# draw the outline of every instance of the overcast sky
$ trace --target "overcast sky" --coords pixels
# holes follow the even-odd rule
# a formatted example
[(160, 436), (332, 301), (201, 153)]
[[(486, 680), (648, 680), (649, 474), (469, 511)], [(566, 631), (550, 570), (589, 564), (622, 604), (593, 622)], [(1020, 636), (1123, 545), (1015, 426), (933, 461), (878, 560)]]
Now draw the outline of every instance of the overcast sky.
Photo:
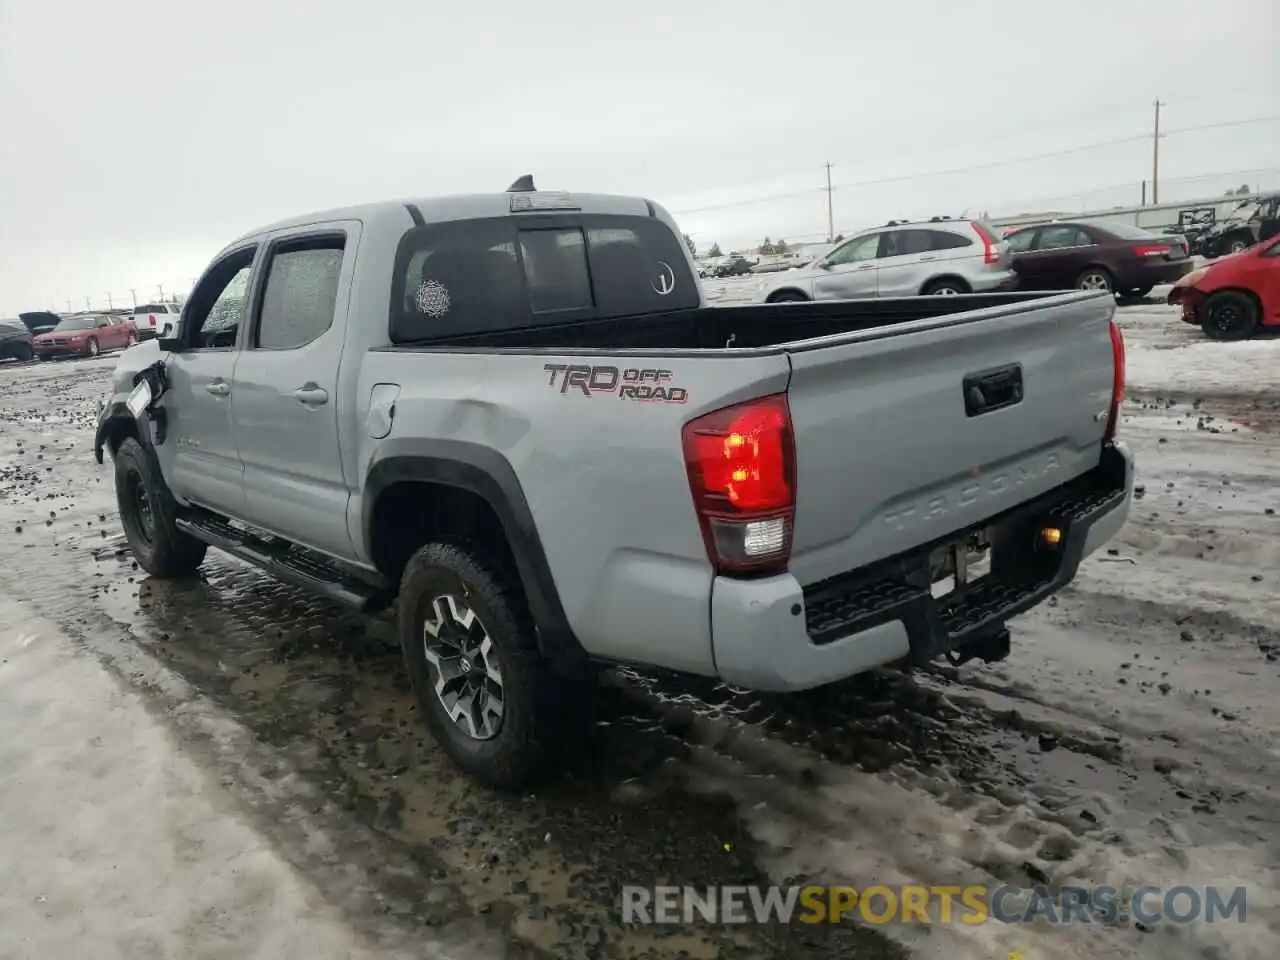
[[(22, 310), (124, 302), (186, 287), (213, 253), (236, 235), (283, 216), (368, 200), (504, 189), (518, 174), (533, 172), (540, 187), (644, 194), (665, 204), (699, 243), (745, 246), (765, 235), (816, 239), (827, 231), (823, 163), (832, 162), (836, 228), (845, 231), (891, 218), (1135, 202), (1152, 166), (1150, 139), (1073, 152), (1072, 148), (1150, 134), (1154, 98), (1164, 100), (1161, 175), (1167, 200), (1218, 194), (1245, 181), (1280, 189), (1280, 122), (1254, 123), (1181, 134), (1179, 129), (1280, 115), (1280, 14), (1275, 0), (1077, 0), (890, 2), (631, 0), (411, 0), (363, 3), (287, 0), (201, 2), (0, 0), (0, 317)], [(1042, 159), (932, 176), (926, 174), (1043, 155)]]

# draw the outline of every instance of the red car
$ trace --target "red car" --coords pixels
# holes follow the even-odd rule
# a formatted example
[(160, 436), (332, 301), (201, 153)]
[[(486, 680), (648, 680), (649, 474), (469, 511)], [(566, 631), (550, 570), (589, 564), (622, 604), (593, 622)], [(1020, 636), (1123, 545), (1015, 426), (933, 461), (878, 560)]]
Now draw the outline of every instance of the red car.
[(1182, 320), (1199, 326), (1208, 337), (1221, 340), (1239, 340), (1254, 334), (1261, 326), (1280, 330), (1280, 236), (1246, 250), (1215, 261), (1184, 276), (1168, 294), (1168, 303), (1182, 305)]
[(82, 315), (62, 319), (53, 329), (34, 338), (33, 347), (36, 354), (41, 360), (49, 360), (59, 356), (95, 357), (105, 350), (127, 347), (136, 341), (136, 333), (130, 316)]

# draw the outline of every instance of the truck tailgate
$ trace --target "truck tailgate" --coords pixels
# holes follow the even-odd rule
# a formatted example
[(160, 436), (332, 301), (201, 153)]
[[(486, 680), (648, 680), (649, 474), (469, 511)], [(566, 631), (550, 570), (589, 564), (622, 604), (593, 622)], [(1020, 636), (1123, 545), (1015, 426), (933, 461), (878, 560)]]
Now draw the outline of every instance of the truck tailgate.
[(1084, 473), (1098, 464), (1114, 376), (1109, 321), (1116, 307), (1111, 296), (1070, 293), (1029, 304), (1004, 306), (797, 344), (790, 351), (789, 401), (795, 432), (798, 489), (791, 573), (807, 585), (959, 532)]

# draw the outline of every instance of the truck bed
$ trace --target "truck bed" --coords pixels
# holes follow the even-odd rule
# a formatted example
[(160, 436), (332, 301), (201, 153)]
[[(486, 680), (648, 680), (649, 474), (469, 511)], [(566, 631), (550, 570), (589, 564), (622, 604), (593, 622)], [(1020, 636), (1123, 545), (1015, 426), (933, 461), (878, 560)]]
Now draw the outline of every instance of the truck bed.
[(505, 352), (553, 351), (558, 354), (636, 349), (661, 351), (666, 355), (687, 351), (703, 351), (730, 348), (742, 350), (793, 348), (799, 342), (964, 314), (958, 323), (977, 318), (974, 311), (989, 311), (1003, 315), (1097, 295), (1077, 293), (1018, 292), (956, 296), (734, 305), (575, 323), (552, 324), (483, 333), (444, 336), (401, 344), (385, 349), (424, 349), (456, 351)]

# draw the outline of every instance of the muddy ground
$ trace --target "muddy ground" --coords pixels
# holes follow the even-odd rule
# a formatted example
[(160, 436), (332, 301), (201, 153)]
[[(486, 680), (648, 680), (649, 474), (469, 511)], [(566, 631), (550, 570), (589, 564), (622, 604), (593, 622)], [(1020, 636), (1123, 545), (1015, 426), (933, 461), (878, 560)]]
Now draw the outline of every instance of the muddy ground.
[[(1151, 300), (1120, 309), (1134, 373), (1123, 432), (1139, 458), (1140, 495), (1127, 528), (1062, 594), (1015, 622), (1013, 655), (1005, 663), (875, 675), (799, 697), (758, 696), (688, 679), (622, 673), (608, 677), (595, 730), (560, 781), (522, 796), (475, 789), (445, 763), (419, 723), (386, 619), (363, 621), (212, 552), (197, 582), (157, 583), (135, 569), (118, 530), (110, 468), (92, 462), (92, 421), (115, 360), (0, 366), (0, 835), (9, 869), (0, 876), (0, 957), (374, 957), (702, 958), (955, 957), (1275, 957), (1280, 946), (1280, 759), (1275, 742), (1280, 695), (1280, 342), (1209, 344)], [(622, 884), (750, 884), (793, 880), (867, 883), (1246, 884), (1247, 922), (1185, 927), (809, 927), (625, 928), (619, 921)]]

